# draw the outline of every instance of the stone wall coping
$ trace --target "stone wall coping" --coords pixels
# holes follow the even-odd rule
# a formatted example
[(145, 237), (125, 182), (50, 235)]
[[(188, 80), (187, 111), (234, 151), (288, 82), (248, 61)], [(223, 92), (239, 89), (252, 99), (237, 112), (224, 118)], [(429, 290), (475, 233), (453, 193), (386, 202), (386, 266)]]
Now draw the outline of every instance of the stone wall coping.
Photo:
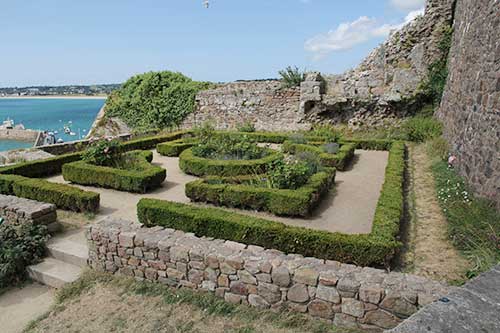
[(49, 224), (56, 221), (57, 216), (56, 213), (56, 207), (54, 204), (39, 202), (34, 200), (7, 195), (0, 195), (0, 215), (5, 219), (6, 223), (17, 223), (30, 222), (42, 224)]

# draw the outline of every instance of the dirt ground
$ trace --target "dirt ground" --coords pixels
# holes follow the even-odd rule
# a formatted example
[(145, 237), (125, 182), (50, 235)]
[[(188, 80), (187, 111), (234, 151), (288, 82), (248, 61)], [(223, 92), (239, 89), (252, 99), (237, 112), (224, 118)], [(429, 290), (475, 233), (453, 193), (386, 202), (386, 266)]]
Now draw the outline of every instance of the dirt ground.
[(268, 333), (331, 332), (347, 332), (343, 330), (335, 330), (332, 326), (300, 317), (301, 322), (283, 328), (286, 317), (272, 321), (265, 315), (256, 315), (256, 310), (241, 305), (237, 315), (223, 310), (216, 314), (193, 304), (172, 302), (167, 294), (159, 295), (146, 292), (140, 294), (131, 292), (117, 283), (105, 283), (97, 282), (90, 288), (79, 295), (59, 304), (49, 313), (25, 331), (30, 332), (49, 332), (53, 333), (86, 332), (167, 332), (171, 333), (184, 332), (218, 332), (251, 333), (264, 332)]
[(411, 185), (410, 194), (413, 200), (412, 215), (412, 223), (409, 233), (409, 249), (404, 258), (409, 269), (412, 273), (440, 281), (462, 281), (466, 278), (464, 274), (470, 266), (469, 262), (461, 256), (451, 243), (447, 234), (447, 221), (441, 210), (436, 196), (434, 179), (430, 170), (431, 162), (427, 154), (425, 144), (411, 146), (410, 151), (410, 171)]
[[(350, 234), (365, 234), (371, 232), (373, 217), (384, 179), (388, 153), (384, 151), (373, 151), (357, 150), (351, 168), (344, 172), (337, 172), (335, 187), (323, 200), (310, 218), (295, 218), (279, 217), (263, 212), (235, 209), (230, 210), (239, 213), (256, 216), (284, 223), (290, 225)], [(164, 157), (155, 152), (153, 163), (167, 169), (167, 178), (162, 187), (146, 194), (136, 194), (89, 186), (77, 186), (81, 188), (101, 193), (101, 209), (95, 217), (95, 221), (105, 216), (112, 216), (137, 221), (136, 210), (136, 204), (142, 198), (153, 198), (184, 203), (189, 203), (190, 199), (184, 193), (185, 184), (198, 178), (183, 173), (180, 169), (178, 163), (178, 158)], [(61, 175), (48, 178), (49, 181), (65, 183)], [(84, 224), (87, 220), (81, 218), (81, 223), (76, 219), (76, 224)], [(70, 215), (66, 220), (72, 220)]]

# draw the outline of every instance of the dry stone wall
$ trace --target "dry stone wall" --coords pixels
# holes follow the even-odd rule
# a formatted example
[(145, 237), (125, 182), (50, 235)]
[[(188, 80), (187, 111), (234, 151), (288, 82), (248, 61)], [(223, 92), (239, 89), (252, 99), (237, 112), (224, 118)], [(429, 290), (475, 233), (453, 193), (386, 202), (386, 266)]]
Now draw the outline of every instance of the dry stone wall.
[(196, 97), (197, 109), (185, 119), (181, 127), (188, 128), (201, 124), (206, 121), (211, 121), (219, 129), (233, 129), (243, 123), (248, 121), (254, 124), (257, 130), (277, 130), (275, 131), (309, 129), (309, 125), (303, 121), (304, 116), (299, 109), (300, 90), (297, 88), (283, 89), (279, 80), (266, 80), (262, 81), (242, 81), (218, 85), (218, 88), (202, 91)]
[(495, 200), (500, 210), (500, 0), (478, 0), (474, 1), (458, 0), (456, 8), (453, 39), (449, 61), (449, 75), (441, 106), (437, 114), (444, 124), (444, 133), (451, 146), (452, 151), (458, 158), (457, 169), (469, 181), (476, 193)]
[(425, 305), (435, 300), (449, 291), (448, 287), (421, 277), (400, 273), (391, 273), (378, 269), (357, 266), (302, 256), (229, 241), (197, 237), (193, 234), (160, 227), (144, 228), (133, 222), (108, 218), (87, 228), (87, 237), (89, 244), (89, 263), (94, 269), (137, 278), (135, 279), (161, 283), (174, 287), (184, 287), (209, 291), (231, 303), (248, 305), (265, 309), (269, 308), (277, 310), (286, 308), (330, 321), (339, 326), (354, 327), (378, 331), (393, 327)]
[(49, 225), (50, 224), (56, 222), (57, 217), (56, 206), (52, 204), (39, 202), (33, 200), (6, 195), (0, 195), (0, 217), (4, 218), (4, 223), (9, 224), (19, 224), (28, 223)]

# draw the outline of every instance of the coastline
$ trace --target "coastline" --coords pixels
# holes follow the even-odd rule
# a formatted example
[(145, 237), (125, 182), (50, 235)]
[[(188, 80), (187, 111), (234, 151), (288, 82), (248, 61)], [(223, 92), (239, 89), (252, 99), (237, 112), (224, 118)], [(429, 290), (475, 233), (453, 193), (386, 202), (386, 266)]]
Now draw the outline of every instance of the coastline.
[(43, 95), (39, 96), (0, 96), (0, 99), (107, 99), (108, 96), (104, 95), (100, 96), (100, 95), (93, 96), (83, 95), (54, 95), (48, 96)]

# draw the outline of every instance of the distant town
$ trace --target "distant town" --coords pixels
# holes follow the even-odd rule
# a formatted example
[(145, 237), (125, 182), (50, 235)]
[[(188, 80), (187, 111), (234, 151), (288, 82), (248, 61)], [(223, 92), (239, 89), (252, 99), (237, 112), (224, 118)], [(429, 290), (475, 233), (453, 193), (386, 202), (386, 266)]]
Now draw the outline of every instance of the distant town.
[(120, 84), (104, 84), (100, 85), (77, 85), (55, 86), (42, 86), (20, 87), (16, 87), (0, 88), (0, 97), (10, 97), (33, 96), (60, 96), (65, 95), (70, 96), (74, 95), (97, 96), (107, 95), (120, 87)]

